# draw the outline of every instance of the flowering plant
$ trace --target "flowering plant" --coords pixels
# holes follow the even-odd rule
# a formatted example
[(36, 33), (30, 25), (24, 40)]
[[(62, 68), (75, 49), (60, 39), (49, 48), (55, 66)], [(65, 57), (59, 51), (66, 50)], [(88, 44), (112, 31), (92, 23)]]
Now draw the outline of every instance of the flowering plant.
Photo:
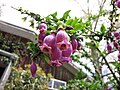
[[(120, 33), (118, 30), (119, 26), (116, 24), (119, 23), (119, 16), (120, 0), (111, 0), (109, 3), (110, 10), (107, 10), (104, 6), (107, 1), (108, 0), (102, 0), (100, 3), (99, 11), (95, 14), (89, 13), (89, 11), (86, 19), (84, 19), (76, 17), (75, 18), (71, 18), (69, 14), (70, 10), (66, 11), (61, 18), (57, 18), (57, 12), (54, 13), (42, 18), (39, 14), (36, 14), (32, 12), (30, 12), (21, 8), (17, 9), (19, 11), (23, 14), (24, 14), (28, 15), (23, 18), (21, 18), (25, 21), (30, 15), (31, 19), (30, 22), (30, 26), (34, 28), (36, 26), (39, 31), (38, 42), (37, 44), (29, 43), (30, 48), (29, 48), (33, 53), (33, 57), (38, 56), (44, 54), (45, 57), (47, 62), (54, 66), (61, 66), (65, 62), (69, 62), (72, 60), (78, 63), (84, 69), (81, 71), (89, 73), (92, 79), (90, 81), (87, 76), (85, 76), (81, 73), (79, 71), (78, 75), (75, 80), (71, 81), (70, 86), (68, 83), (68, 90), (72, 86), (74, 90), (87, 89), (94, 90), (109, 90), (113, 88), (114, 90), (118, 89), (119, 90), (120, 88), (120, 61)], [(103, 70), (107, 67), (107, 73)], [(39, 23), (39, 26), (34, 23)], [(76, 89), (76, 86), (81, 86), (79, 87)], [(33, 47), (35, 48), (36, 47), (38, 49), (33, 49)], [(105, 18), (106, 22), (103, 22)], [(103, 80), (106, 79), (107, 77), (107, 80)], [(44, 21), (46, 22), (41, 22)], [(38, 53), (37, 55), (35, 54)], [(113, 57), (116, 56), (115, 58)], [(88, 65), (91, 64), (90, 66)]]
[(30, 89), (37, 90), (48, 90), (48, 86), (49, 78), (51, 78), (51, 75), (50, 74), (46, 75), (43, 70), (39, 67), (38, 68), (36, 73), (36, 77), (34, 78), (31, 77), (31, 73), (29, 69), (30, 67), (30, 65), (25, 65), (26, 70), (25, 68), (24, 70), (21, 68), (12, 67), (12, 73), (11, 73), (9, 81), (5, 84), (5, 88), (3, 89), (8, 90), (21, 90), (19, 89), (24, 90), (32, 90)]

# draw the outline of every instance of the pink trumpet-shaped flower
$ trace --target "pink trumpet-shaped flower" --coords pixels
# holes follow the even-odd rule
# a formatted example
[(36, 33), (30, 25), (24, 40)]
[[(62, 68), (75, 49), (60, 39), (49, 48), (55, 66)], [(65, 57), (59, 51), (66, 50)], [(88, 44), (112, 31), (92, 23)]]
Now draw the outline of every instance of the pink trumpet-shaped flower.
[(46, 35), (44, 33), (40, 33), (38, 36), (38, 45), (41, 46)]
[(78, 41), (74, 38), (71, 43), (72, 44), (73, 52), (73, 53), (77, 51), (76, 50), (78, 46)]
[(56, 41), (55, 34), (53, 33), (45, 37), (43, 43), (46, 43), (48, 46), (53, 47), (56, 45)]
[(61, 49), (59, 50), (64, 51), (68, 49), (70, 45), (69, 38), (68, 34), (64, 31), (63, 30), (59, 30), (56, 36), (56, 38), (57, 46)]
[(62, 63), (61, 64), (59, 60), (52, 61), (52, 59), (50, 62), (52, 66), (56, 66), (59, 67), (63, 64)]
[(36, 62), (32, 62), (30, 66), (30, 69), (32, 77), (35, 77), (36, 76), (37, 66), (35, 63)]
[(47, 36), (46, 36), (43, 41), (43, 45), (41, 46), (40, 47), (41, 51), (42, 51), (47, 54), (50, 54), (52, 49), (52, 47), (53, 49), (56, 44), (56, 41), (55, 34), (51, 34)]
[(59, 48), (55, 46), (52, 50), (52, 53), (50, 55), (50, 59), (53, 60), (60, 60), (62, 55), (62, 53)]
[(44, 23), (40, 23), (38, 27), (40, 31), (40, 33), (45, 33), (45, 32), (47, 29), (47, 25)]
[(120, 0), (117, 0), (116, 3), (117, 7), (120, 8)]
[(57, 43), (57, 47), (62, 51), (66, 51), (70, 46), (70, 42), (66, 40), (64, 40), (62, 41)]
[(46, 54), (50, 54), (52, 49), (53, 48), (49, 46), (45, 43), (44, 42), (42, 46), (40, 46), (41, 51), (45, 53)]
[(57, 42), (61, 42), (61, 41), (65, 40), (69, 41), (69, 37), (67, 33), (63, 30), (62, 29), (58, 31), (56, 36)]
[(62, 53), (59, 48), (55, 46), (52, 50), (52, 53), (50, 55), (50, 60), (52, 65), (55, 66), (60, 66), (63, 65), (59, 62), (61, 58), (62, 54)]
[(70, 57), (70, 56), (72, 53), (73, 52), (72, 45), (70, 45), (70, 46), (66, 51), (62, 51), (62, 56), (61, 61), (62, 63), (67, 62), (71, 62), (72, 60)]

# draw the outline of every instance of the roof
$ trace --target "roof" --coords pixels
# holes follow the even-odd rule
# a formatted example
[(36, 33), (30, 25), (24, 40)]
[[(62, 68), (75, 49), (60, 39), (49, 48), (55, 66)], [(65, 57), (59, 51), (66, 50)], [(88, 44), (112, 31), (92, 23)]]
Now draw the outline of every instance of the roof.
[(35, 42), (35, 34), (37, 34), (33, 31), (19, 26), (6, 22), (0, 20), (0, 31), (2, 31), (12, 34), (25, 38), (30, 40), (34, 42)]
[[(34, 42), (36, 42), (35, 38), (35, 34), (36, 34), (34, 31), (21, 27), (7, 22), (3, 21), (0, 20), (0, 31), (4, 31), (4, 32), (19, 36), (30, 40)], [(72, 63), (67, 63), (62, 66), (64, 67), (73, 74), (75, 75), (78, 71), (78, 67)]]

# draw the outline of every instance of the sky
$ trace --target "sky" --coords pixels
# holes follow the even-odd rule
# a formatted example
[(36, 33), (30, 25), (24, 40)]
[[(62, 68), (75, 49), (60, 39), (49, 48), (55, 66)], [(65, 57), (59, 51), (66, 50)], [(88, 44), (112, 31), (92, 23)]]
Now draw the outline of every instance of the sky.
[[(0, 5), (2, 4), (6, 5), (2, 7), (2, 17), (1, 15), (0, 20), (6, 21), (16, 25), (30, 29), (33, 29), (31, 28), (30, 28), (28, 23), (21, 20), (22, 16), (19, 12), (11, 8), (11, 6), (16, 8), (21, 7), (23, 7), (23, 9), (31, 11), (35, 13), (37, 13), (41, 15), (42, 16), (47, 16), (49, 14), (53, 13), (57, 11), (58, 13), (58, 17), (62, 16), (63, 13), (68, 10), (72, 10), (71, 11), (70, 15), (73, 17), (77, 16), (78, 17), (83, 17), (84, 15), (84, 13), (80, 10), (84, 9), (86, 11), (88, 6), (87, 1), (88, 0), (0, 0)], [(97, 2), (95, 2), (96, 1), (98, 0), (94, 0), (94, 3), (94, 5), (92, 0), (92, 3), (91, 1), (89, 5), (91, 9), (96, 6)], [(94, 13), (96, 9), (97, 11), (97, 7), (94, 11), (93, 9)]]
[(31, 29), (32, 28), (29, 28), (29, 26), (25, 21), (25, 23), (21, 20), (22, 16), (23, 15), (19, 14), (21, 13), (11, 8), (11, 6), (15, 7), (15, 8), (19, 7), (23, 7), (23, 9), (31, 11), (35, 13), (37, 13), (41, 15), (42, 16), (47, 16), (47, 15), (55, 12), (58, 11), (58, 17), (60, 17), (64, 12), (68, 10), (72, 10), (72, 16), (76, 16), (74, 15), (78, 16), (80, 15), (81, 17), (82, 13), (80, 13), (80, 8), (78, 8), (79, 6), (78, 4), (69, 0), (28, 0), (30, 1), (26, 0), (9, 0), (11, 1), (7, 0), (0, 0), (1, 5), (2, 3), (6, 5), (3, 7), (2, 8), (2, 12), (3, 12), (1, 17), (0, 18), (0, 19), (11, 23), (16, 24), (20, 26)]

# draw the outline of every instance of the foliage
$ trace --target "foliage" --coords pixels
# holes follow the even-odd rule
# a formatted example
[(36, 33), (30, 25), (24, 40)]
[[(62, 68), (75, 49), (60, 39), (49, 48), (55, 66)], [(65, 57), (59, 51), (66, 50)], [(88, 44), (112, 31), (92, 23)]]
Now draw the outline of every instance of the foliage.
[[(113, 47), (112, 50), (110, 48), (110, 52), (107, 51), (109, 48), (108, 47), (109, 42), (111, 45), (115, 39), (118, 43), (119, 45), (119, 39), (116, 39), (113, 34), (114, 34), (115, 30), (117, 30), (116, 25), (115, 23), (118, 22), (119, 18), (119, 14), (118, 9), (115, 4), (116, 4), (115, 0), (111, 0), (110, 6), (112, 9), (108, 11), (103, 9), (106, 0), (103, 0), (103, 2), (101, 2), (100, 9), (98, 13), (99, 14), (89, 14), (88, 18), (86, 19), (78, 18), (80, 17), (71, 18), (69, 14), (70, 12), (70, 10), (66, 11), (61, 18), (57, 18), (57, 12), (56, 12), (45, 17), (42, 17), (38, 14), (36, 14), (27, 10), (23, 10), (21, 7), (17, 9), (17, 10), (21, 12), (21, 14), (25, 14), (25, 17), (21, 18), (25, 21), (28, 19), (30, 23), (30, 27), (38, 29), (38, 24), (42, 21), (44, 20), (46, 23), (48, 27), (47, 32), (49, 35), (51, 30), (56, 30), (61, 26), (63, 27), (70, 37), (71, 41), (73, 37), (75, 37), (82, 42), (81, 50), (80, 50), (76, 53), (75, 53), (71, 56), (74, 61), (80, 64), (87, 72), (91, 74), (92, 80), (88, 81), (87, 78), (87, 77), (82, 78), (77, 78), (69, 82), (66, 88), (71, 90), (72, 87), (73, 89), (74, 90), (78, 90), (82, 89), (87, 90), (105, 90), (109, 86), (115, 90), (117, 89), (119, 90), (120, 88), (120, 71), (118, 58), (113, 59), (111, 58), (108, 59), (113, 53), (119, 50), (119, 48), (117, 48)], [(37, 57), (44, 54), (36, 54), (36, 51), (39, 49), (31, 49), (34, 48), (39, 48), (35, 46), (38, 44), (30, 42), (32, 43), (28, 45), (33, 45), (28, 49), (32, 50), (32, 54)], [(106, 19), (109, 23), (109, 25), (104, 25), (106, 24), (102, 21), (102, 24), (98, 24), (102, 20), (98, 20), (101, 18), (105, 17), (106, 17)], [(92, 62), (93, 69), (87, 64), (82, 62), (82, 60), (80, 59), (89, 60), (91, 64)], [(103, 72), (104, 66), (107, 67), (110, 72), (110, 73), (104, 75)], [(104, 80), (105, 76), (108, 80), (106, 83)], [(79, 77), (82, 77), (82, 73), (78, 73), (79, 75)], [(67, 28), (69, 26), (73, 28), (69, 30)], [(105, 47), (103, 46), (107, 45), (107, 50)], [(102, 46), (101, 48), (101, 44), (102, 42)], [(30, 17), (30, 19), (27, 18)], [(105, 43), (105, 44), (103, 43), (104, 41)]]
[(18, 68), (18, 70), (16, 67), (12, 67), (12, 72), (10, 76), (9, 82), (7, 82), (4, 89), (7, 90), (21, 90), (19, 89), (24, 90), (32, 90), (30, 89), (37, 90), (47, 90), (48, 86), (48, 82), (50, 77), (51, 79), (51, 75), (49, 73), (46, 77), (46, 75), (43, 70), (39, 67), (37, 71), (37, 74), (35, 78), (31, 78), (31, 74), (29, 69), (30, 65), (26, 65), (25, 67), (27, 68), (24, 70), (22, 68)]

